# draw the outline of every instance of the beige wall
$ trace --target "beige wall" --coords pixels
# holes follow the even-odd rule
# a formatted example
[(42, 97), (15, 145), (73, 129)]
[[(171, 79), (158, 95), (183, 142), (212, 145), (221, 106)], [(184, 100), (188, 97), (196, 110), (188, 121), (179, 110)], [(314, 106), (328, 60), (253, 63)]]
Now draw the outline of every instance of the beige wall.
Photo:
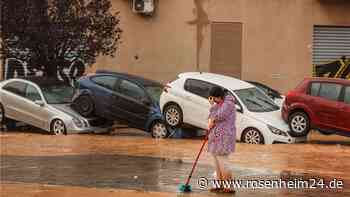
[[(296, 86), (298, 82), (306, 76), (312, 76), (312, 37), (313, 25), (350, 25), (350, 18), (347, 13), (350, 8), (350, 2), (338, 0), (333, 1), (325, 0), (222, 0), (160, 0), (156, 15), (152, 17), (143, 17), (131, 12), (129, 1), (125, 0), (112, 0), (115, 10), (121, 11), (122, 28), (124, 32), (122, 40), (121, 50), (115, 58), (103, 57), (98, 59), (97, 67), (138, 74), (164, 82), (174, 78), (180, 72), (196, 70), (197, 63), (201, 71), (208, 71), (210, 59), (210, 22), (243, 22), (242, 67), (242, 78), (264, 82), (284, 92)], [(135, 59), (136, 54), (140, 59)]]
[[(103, 57), (98, 59), (97, 64), (98, 68), (105, 68), (142, 75), (147, 77), (156, 79), (161, 81), (165, 81), (175, 77), (178, 72), (190, 71), (195, 69), (196, 61), (196, 27), (187, 23), (194, 19), (193, 10), (193, 2), (186, 0), (161, 0), (155, 16), (151, 17), (143, 17), (131, 12), (129, 1), (125, 0), (113, 0), (113, 5), (116, 11), (120, 11), (122, 24), (121, 27), (124, 32), (122, 36), (122, 43), (118, 55), (114, 58)], [(134, 58), (138, 55), (138, 59)]]
[(123, 32), (120, 50), (115, 57), (100, 57), (92, 69), (99, 68), (109, 69), (136, 74), (164, 82), (175, 78), (178, 73), (188, 71), (195, 71), (198, 67), (203, 71), (208, 71), (210, 62), (211, 39), (210, 22), (241, 22), (243, 26), (242, 61), (242, 78), (264, 82), (284, 92), (294, 87), (303, 77), (312, 75), (312, 37), (313, 25), (341, 25), (350, 26), (350, 18), (348, 13), (350, 9), (350, 1), (342, 0), (203, 0), (156, 0), (159, 2), (156, 14), (152, 17), (143, 17), (131, 12), (130, 0), (112, 0), (114, 11), (120, 11)]

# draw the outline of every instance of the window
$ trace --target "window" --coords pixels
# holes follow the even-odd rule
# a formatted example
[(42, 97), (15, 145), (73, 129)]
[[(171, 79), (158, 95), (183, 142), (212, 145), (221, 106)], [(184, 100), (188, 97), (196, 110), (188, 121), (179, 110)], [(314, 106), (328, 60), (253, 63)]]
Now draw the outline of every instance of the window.
[(16, 82), (11, 82), (4, 86), (3, 89), (4, 89), (10, 92), (20, 96), (24, 97), (25, 93), (25, 91), (27, 84), (19, 81), (14, 81)]
[(42, 100), (42, 99), (38, 91), (35, 87), (31, 85), (27, 85), (25, 96), (28, 99), (34, 101), (38, 100)]
[(210, 89), (216, 85), (214, 85), (203, 81), (191, 79), (187, 79), (189, 80), (186, 80), (184, 88), (188, 91), (199, 96), (206, 98), (208, 98)]
[(75, 89), (72, 87), (68, 85), (64, 84), (49, 84), (51, 85), (46, 85), (41, 87), (42, 92), (48, 104), (62, 104), (71, 103), (72, 101), (72, 99), (75, 93)]
[(310, 95), (314, 96), (318, 96), (319, 91), (320, 87), (320, 83), (314, 83), (316, 82), (312, 83), (311, 82), (310, 91)]
[(349, 86), (345, 88), (344, 98), (344, 102), (348, 104), (350, 104), (350, 87)]
[(99, 76), (92, 78), (92, 82), (93, 81), (97, 84), (101, 86), (111, 90), (115, 90), (115, 85), (118, 79), (118, 78), (111, 76)]
[(339, 84), (329, 83), (322, 83), (321, 86), (319, 93), (319, 96), (326, 99), (336, 101), (338, 100), (342, 87), (343, 86)]
[(234, 90), (235, 94), (237, 95), (247, 108), (249, 111), (256, 112), (269, 112), (279, 110), (279, 108), (267, 95), (263, 93), (258, 89), (254, 87), (253, 88)]
[(142, 89), (137, 85), (133, 83), (126, 80), (122, 80), (120, 86), (119, 92), (124, 95), (132, 98), (138, 100), (140, 100), (145, 97), (145, 93), (143, 89)]

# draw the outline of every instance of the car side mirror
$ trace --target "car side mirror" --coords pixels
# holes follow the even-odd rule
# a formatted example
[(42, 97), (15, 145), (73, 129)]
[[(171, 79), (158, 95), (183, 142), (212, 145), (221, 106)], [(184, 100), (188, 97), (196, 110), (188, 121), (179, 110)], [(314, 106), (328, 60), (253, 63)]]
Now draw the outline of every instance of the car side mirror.
[(41, 100), (35, 100), (34, 103), (42, 107), (46, 104)]
[(235, 104), (236, 111), (241, 112), (239, 113), (243, 113), (243, 110), (241, 106), (237, 104)]

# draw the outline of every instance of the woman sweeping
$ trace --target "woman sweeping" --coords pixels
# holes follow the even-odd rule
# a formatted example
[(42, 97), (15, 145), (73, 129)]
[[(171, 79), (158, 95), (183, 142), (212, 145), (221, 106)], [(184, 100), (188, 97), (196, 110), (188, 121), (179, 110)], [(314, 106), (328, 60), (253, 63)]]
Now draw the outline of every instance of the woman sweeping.
[[(233, 96), (229, 95), (225, 95), (225, 91), (219, 87), (213, 87), (209, 93), (209, 101), (211, 105), (208, 121), (208, 131), (210, 131), (208, 138), (208, 152), (210, 152), (213, 157), (215, 169), (215, 178), (220, 181), (232, 179), (232, 173), (228, 166), (229, 165), (228, 160), (229, 155), (235, 151), (236, 131), (235, 121), (236, 119), (235, 100)], [(233, 193), (235, 192), (233, 188), (227, 188), (221, 187), (215, 188), (215, 187), (210, 190), (216, 192), (224, 192)]]

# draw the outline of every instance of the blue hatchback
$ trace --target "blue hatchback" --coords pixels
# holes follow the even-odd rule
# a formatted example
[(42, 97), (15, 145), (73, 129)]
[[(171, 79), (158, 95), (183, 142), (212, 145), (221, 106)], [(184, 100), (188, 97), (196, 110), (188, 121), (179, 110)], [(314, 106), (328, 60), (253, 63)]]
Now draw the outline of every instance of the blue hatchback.
[(141, 129), (151, 133), (153, 137), (162, 138), (168, 137), (169, 133), (161, 112), (159, 104), (159, 99), (163, 89), (163, 85), (155, 81), (143, 78), (138, 76), (122, 73), (106, 71), (98, 71), (94, 74), (82, 77), (78, 82), (78, 94), (74, 97), (72, 107), (84, 117), (98, 116), (111, 121), (117, 120), (116, 121), (126, 124), (130, 127)]

